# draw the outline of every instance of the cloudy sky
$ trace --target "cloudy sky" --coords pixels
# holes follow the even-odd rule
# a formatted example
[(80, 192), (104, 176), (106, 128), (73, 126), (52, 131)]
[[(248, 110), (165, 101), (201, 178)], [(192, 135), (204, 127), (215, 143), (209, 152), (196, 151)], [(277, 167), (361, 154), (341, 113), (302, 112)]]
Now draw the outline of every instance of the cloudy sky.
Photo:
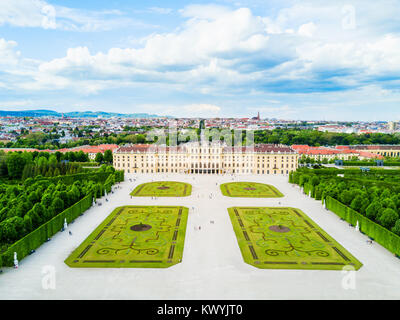
[(58, 111), (95, 110), (129, 113), (143, 112), (177, 116), (240, 117), (255, 116), (259, 110), (262, 118), (338, 120), (400, 120), (400, 0), (337, 0), (333, 1), (319, 0), (250, 0), (242, 1), (218, 0), (214, 1), (152, 0), (0, 0), (0, 110), (50, 109)]

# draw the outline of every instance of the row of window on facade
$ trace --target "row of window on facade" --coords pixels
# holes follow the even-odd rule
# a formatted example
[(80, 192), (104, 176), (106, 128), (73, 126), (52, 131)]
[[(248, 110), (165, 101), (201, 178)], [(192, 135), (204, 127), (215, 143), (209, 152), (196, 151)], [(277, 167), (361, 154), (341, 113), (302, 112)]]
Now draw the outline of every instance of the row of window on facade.
[[(245, 156), (239, 156), (235, 155), (237, 156), (227, 156), (223, 157), (215, 156), (192, 156), (189, 158), (194, 159), (219, 159), (223, 158), (225, 161), (238, 160), (247, 161), (251, 161), (255, 159), (253, 157)], [(159, 156), (159, 157), (156, 158), (163, 160), (168, 161), (168, 160), (173, 161), (173, 160), (177, 161), (180, 160), (185, 161), (187, 157), (167, 156)], [(285, 160), (285, 156), (261, 156), (263, 157), (257, 157), (258, 162), (259, 161), (264, 160), (262, 161), (269, 160), (272, 158), (276, 160), (280, 157), (281, 157), (281, 160)], [(114, 160), (125, 160), (125, 156), (115, 156)], [(288, 161), (291, 159), (292, 161), (296, 160), (294, 156), (286, 156), (286, 160)], [(155, 161), (156, 157), (151, 157), (150, 159), (147, 155), (146, 157), (146, 161)], [(131, 157), (133, 157), (133, 160), (138, 160), (136, 156), (127, 156), (127, 160), (131, 160)], [(140, 160), (145, 161), (144, 156), (140, 156), (141, 158)]]
[[(190, 173), (198, 174), (205, 173), (216, 173), (214, 174), (223, 173), (229, 173), (227, 174), (234, 173), (253, 173), (253, 170), (249, 169), (243, 170), (236, 169), (228, 170), (219, 170), (221, 169), (207, 170), (199, 168), (197, 169), (192, 169), (191, 168)], [(156, 169), (158, 170), (152, 169), (126, 169), (127, 173), (184, 173), (188, 172), (188, 170), (176, 169)], [(276, 170), (257, 170), (256, 173), (259, 174), (289, 174), (289, 170), (286, 170), (278, 169)]]
[[(218, 168), (220, 167), (219, 163), (191, 163), (190, 166), (192, 168)], [(253, 165), (249, 163), (229, 163), (227, 164), (221, 164), (222, 169), (223, 168), (248, 167), (248, 168), (253, 167)], [(173, 163), (168, 166), (173, 167), (178, 167), (180, 168), (185, 167), (189, 167), (188, 165), (180, 163)], [(119, 168), (123, 168), (127, 167), (128, 168), (130, 167), (130, 163), (126, 163), (125, 167), (125, 163), (118, 163), (115, 165)], [(282, 164), (281, 167), (286, 168), (295, 168), (295, 166), (292, 162), (292, 164), (286, 163), (287, 164)], [(257, 168), (269, 168), (273, 166), (269, 164), (263, 165), (265, 164), (257, 164)], [(157, 166), (153, 163), (145, 163), (147, 164), (140, 166), (143, 167), (149, 168), (153, 167)], [(134, 164), (133, 168), (137, 168), (136, 164), (135, 166)], [(273, 165), (276, 166), (276, 163)]]

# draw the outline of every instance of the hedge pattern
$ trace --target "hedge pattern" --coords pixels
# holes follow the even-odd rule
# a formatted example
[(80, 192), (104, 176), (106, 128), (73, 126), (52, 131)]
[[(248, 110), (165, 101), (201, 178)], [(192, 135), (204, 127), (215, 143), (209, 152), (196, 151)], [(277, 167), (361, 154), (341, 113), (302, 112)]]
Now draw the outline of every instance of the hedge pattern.
[(361, 214), (333, 198), (328, 196), (325, 200), (326, 208), (354, 226), (359, 222), (360, 231), (368, 236), (388, 250), (395, 255), (400, 256), (400, 236), (397, 235), (367, 218)]

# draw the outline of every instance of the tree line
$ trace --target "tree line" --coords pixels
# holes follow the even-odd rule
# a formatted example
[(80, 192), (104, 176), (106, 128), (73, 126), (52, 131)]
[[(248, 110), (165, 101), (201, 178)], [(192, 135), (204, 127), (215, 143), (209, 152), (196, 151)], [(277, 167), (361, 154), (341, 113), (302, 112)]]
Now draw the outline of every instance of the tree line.
[(29, 177), (33, 177), (38, 175), (42, 175), (48, 177), (82, 172), (82, 166), (73, 162), (88, 162), (89, 160), (88, 155), (81, 151), (77, 152), (69, 152), (65, 153), (55, 152), (53, 155), (48, 152), (13, 152), (5, 153), (4, 151), (0, 151), (0, 177), (11, 179), (25, 179)]
[[(289, 128), (276, 128), (272, 130), (254, 130), (254, 142), (260, 144), (275, 144), (321, 146), (350, 145), (389, 144), (400, 144), (400, 135), (396, 133), (392, 134), (376, 133), (357, 134), (355, 133), (343, 133), (323, 132), (310, 128), (306, 129), (297, 127)], [(30, 134), (24, 137), (20, 137), (16, 142), (9, 142), (5, 144), (0, 143), (0, 147), (31, 147), (39, 149), (47, 149), (56, 150), (62, 148), (71, 148), (84, 145), (115, 144), (120, 145), (129, 143), (132, 144), (153, 143), (148, 139), (148, 132), (155, 128), (146, 127), (140, 128), (126, 127), (122, 133), (115, 133), (97, 132), (86, 136), (86, 129), (74, 129), (79, 140), (61, 144), (54, 138), (54, 134), (50, 133), (40, 133)], [(199, 139), (201, 129), (204, 129), (204, 120), (195, 131)], [(246, 136), (246, 131), (243, 131), (244, 141)]]
[[(79, 179), (71, 184), (67, 184), (62, 180), (43, 179), (37, 178), (35, 179), (29, 178), (20, 184), (0, 184), (0, 253), (5, 251), (8, 246), (26, 235), (54, 217), (61, 212), (74, 204), (90, 193), (95, 194), (104, 187), (102, 183), (98, 181), (88, 174), (87, 177)], [(111, 177), (115, 171), (113, 167), (103, 167), (97, 172), (109, 172)], [(107, 182), (115, 183), (115, 177), (113, 182), (108, 179)]]
[(255, 143), (270, 143), (274, 144), (297, 145), (322, 146), (349, 145), (361, 145), (384, 144), (400, 144), (400, 134), (369, 133), (365, 134), (347, 133), (342, 133), (324, 132), (311, 129), (304, 130), (302, 129), (275, 129), (273, 130), (255, 130), (254, 135)]
[[(290, 182), (303, 186), (308, 183), (313, 187), (317, 200), (329, 196), (337, 200), (394, 233), (400, 235), (400, 183), (393, 183), (393, 177), (399, 178), (400, 172), (391, 169), (392, 173), (384, 172), (380, 173), (375, 171), (371, 174), (362, 173), (361, 169), (357, 175), (353, 169), (351, 175), (337, 176), (338, 172), (330, 169), (323, 169), (315, 170), (302, 168), (290, 174)], [(386, 181), (384, 178), (379, 179), (379, 175), (393, 176)]]

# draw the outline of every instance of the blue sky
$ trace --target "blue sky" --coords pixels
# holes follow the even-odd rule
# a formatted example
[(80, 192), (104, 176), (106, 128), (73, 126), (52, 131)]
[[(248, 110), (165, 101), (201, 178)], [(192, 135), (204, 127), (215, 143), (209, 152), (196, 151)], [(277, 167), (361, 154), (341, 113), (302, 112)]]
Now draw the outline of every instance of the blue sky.
[(185, 117), (246, 117), (256, 115), (259, 110), (262, 117), (273, 118), (321, 120), (400, 120), (400, 1), (339, 0), (334, 2), (318, 0), (300, 1), (251, 0), (243, 1), (188, 1), (68, 0), (0, 0), (0, 109), (14, 110), (33, 109), (51, 109), (59, 111), (84, 110), (116, 111), (124, 113), (144, 112)]

